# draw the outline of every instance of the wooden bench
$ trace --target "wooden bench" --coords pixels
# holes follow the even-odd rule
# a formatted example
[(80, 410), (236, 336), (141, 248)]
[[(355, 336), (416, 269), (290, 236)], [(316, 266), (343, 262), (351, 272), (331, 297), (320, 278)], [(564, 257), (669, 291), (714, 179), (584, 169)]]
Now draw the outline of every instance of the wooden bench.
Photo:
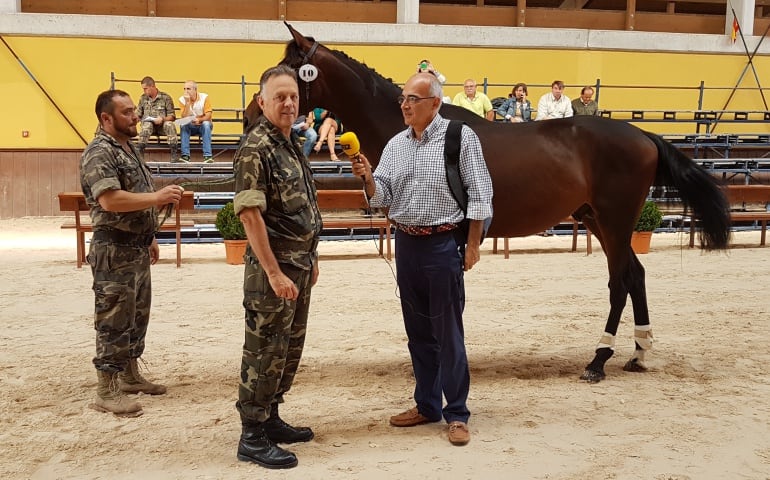
[[(730, 217), (732, 222), (745, 221), (750, 221), (759, 222), (761, 229), (761, 233), (760, 246), (765, 246), (766, 242), (766, 235), (767, 223), (770, 218), (770, 211), (767, 210), (767, 205), (770, 204), (770, 185), (728, 185), (723, 188), (731, 207)], [(694, 248), (696, 222), (691, 218), (690, 225), (690, 234), (689, 247)], [(761, 210), (750, 211), (745, 208), (750, 204), (761, 205), (765, 207)]]
[[(384, 241), (387, 241), (385, 257), (390, 261), (392, 257), (391, 240), (391, 227), (389, 219), (384, 215), (362, 213), (358, 214), (351, 214), (338, 211), (345, 210), (360, 210), (371, 211), (368, 202), (363, 190), (317, 190), (319, 208), (322, 212), (322, 219), (324, 227), (329, 229), (340, 228), (350, 229), (359, 228), (376, 228), (379, 232), (379, 255), (383, 256)], [(339, 212), (328, 212), (333, 209)]]
[[(90, 209), (82, 192), (62, 192), (58, 194), (60, 212), (74, 212), (74, 222), (68, 222), (62, 225), (62, 229), (75, 229), (76, 233), (77, 263), (77, 268), (81, 268), (86, 259), (85, 240), (85, 233), (93, 232), (89, 217), (83, 221), (80, 214), (88, 214)], [(176, 235), (176, 264), (179, 268), (181, 264), (181, 228), (195, 226), (193, 221), (180, 221), (180, 210), (190, 210), (194, 209), (193, 191), (185, 191), (174, 213), (160, 227), (160, 231), (174, 231)]]
[[(579, 231), (579, 225), (582, 223), (570, 216), (560, 223), (572, 223), (572, 243), (571, 252), (577, 252), (577, 242)], [(588, 255), (592, 254), (592, 236), (590, 231), (587, 226), (585, 226), (586, 236), (586, 254)], [(509, 238), (504, 238), (503, 240), (504, 258), (509, 259)], [(498, 238), (493, 238), (493, 254), (498, 253)]]

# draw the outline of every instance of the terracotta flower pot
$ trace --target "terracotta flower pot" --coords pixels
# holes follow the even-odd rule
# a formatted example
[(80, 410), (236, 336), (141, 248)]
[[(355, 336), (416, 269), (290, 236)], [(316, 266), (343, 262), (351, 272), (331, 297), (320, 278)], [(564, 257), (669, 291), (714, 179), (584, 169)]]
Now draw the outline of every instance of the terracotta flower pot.
[(244, 263), (243, 258), (248, 244), (248, 240), (224, 240), (226, 255), (226, 263), (233, 265), (239, 265)]
[(634, 253), (639, 254), (644, 254), (649, 253), (650, 248), (651, 238), (653, 232), (647, 231), (633, 231), (631, 239), (631, 246)]

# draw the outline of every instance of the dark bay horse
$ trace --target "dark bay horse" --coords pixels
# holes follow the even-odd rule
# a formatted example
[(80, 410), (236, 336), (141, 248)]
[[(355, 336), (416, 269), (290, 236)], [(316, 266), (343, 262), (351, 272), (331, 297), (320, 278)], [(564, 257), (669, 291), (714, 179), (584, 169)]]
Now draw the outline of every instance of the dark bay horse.
[[(494, 189), (494, 217), (488, 233), (489, 237), (511, 237), (532, 235), (551, 227), (570, 215), (580, 219), (598, 238), (606, 255), (609, 272), (610, 309), (605, 328), (594, 357), (580, 378), (595, 383), (605, 378), (604, 366), (613, 353), (617, 329), (628, 295), (632, 300), (635, 328), (635, 353), (623, 368), (628, 371), (645, 371), (645, 352), (652, 344), (646, 293), (644, 268), (630, 247), (630, 238), (639, 213), (652, 185), (676, 187), (685, 205), (702, 224), (700, 242), (703, 249), (726, 249), (730, 234), (729, 206), (715, 179), (685, 155), (660, 137), (621, 121), (589, 116), (516, 124), (503, 124), (490, 122), (464, 109), (444, 104), (439, 112), (443, 117), (465, 121), (479, 136)], [(397, 97), (401, 92), (400, 88), (371, 69), (339, 51), (330, 50), (287, 25), (294, 39), (288, 43), (282, 63), (297, 69), (306, 64), (318, 68), (318, 77), (311, 82), (299, 81), (301, 113), (319, 105), (336, 113), (360, 139), (361, 149), (375, 166), (389, 138), (405, 128)], [(246, 111), (246, 129), (260, 113), (255, 101)]]

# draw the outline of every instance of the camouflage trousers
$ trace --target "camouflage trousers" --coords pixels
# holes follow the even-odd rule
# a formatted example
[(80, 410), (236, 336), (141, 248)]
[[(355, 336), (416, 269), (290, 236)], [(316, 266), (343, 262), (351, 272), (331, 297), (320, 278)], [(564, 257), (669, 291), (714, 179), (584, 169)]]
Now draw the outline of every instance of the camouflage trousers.
[(271, 405), (283, 402), (283, 396), (291, 388), (301, 357), (304, 345), (311, 293), (311, 272), (286, 264), (280, 264), (283, 273), (295, 282), (299, 290), (298, 300), (294, 301), (277, 297), (272, 290), (262, 266), (256, 262), (250, 262), (247, 256), (244, 281), (245, 337), (238, 394), (239, 398), (236, 406), (242, 417), (263, 423), (269, 417)]
[(176, 152), (178, 140), (175, 123), (167, 121), (160, 126), (156, 125), (151, 122), (141, 122), (141, 129), (138, 138), (138, 146), (143, 152), (149, 140), (149, 137), (153, 135), (166, 135), (171, 152)]
[(145, 247), (133, 247), (95, 241), (91, 243), (87, 259), (93, 274), (93, 290), (95, 294), (95, 305), (96, 355), (92, 360), (97, 369), (113, 373), (124, 369), (130, 358), (139, 358), (144, 350), (151, 305), (151, 282), (149, 250)]

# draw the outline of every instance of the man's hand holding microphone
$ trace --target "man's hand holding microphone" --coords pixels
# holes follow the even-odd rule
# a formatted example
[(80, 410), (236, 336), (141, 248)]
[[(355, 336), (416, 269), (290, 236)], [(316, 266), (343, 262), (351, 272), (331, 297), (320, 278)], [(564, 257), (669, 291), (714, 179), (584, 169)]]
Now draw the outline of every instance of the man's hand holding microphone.
[(350, 158), (352, 166), (352, 173), (357, 176), (361, 177), (364, 183), (364, 188), (368, 197), (372, 197), (377, 189), (372, 176), (372, 167), (368, 160), (360, 151), (360, 143), (354, 132), (345, 132), (340, 136), (339, 141), (344, 153)]

